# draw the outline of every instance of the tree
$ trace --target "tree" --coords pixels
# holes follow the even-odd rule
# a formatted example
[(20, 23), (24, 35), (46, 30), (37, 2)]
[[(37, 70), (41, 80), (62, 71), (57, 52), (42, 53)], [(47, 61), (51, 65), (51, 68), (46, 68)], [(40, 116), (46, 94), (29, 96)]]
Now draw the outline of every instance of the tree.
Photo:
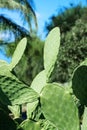
[[(0, 7), (3, 11), (3, 9), (9, 12), (9, 11), (13, 12), (12, 11), (18, 12), (21, 18), (22, 22), (24, 22), (25, 25), (27, 23), (30, 29), (31, 32), (32, 30), (32, 21), (33, 19), (37, 28), (37, 22), (35, 13), (33, 9), (33, 4), (34, 4), (32, 0), (18, 0), (20, 1), (14, 0), (8, 0), (8, 1), (6, 0), (2, 1), (4, 0), (0, 0)], [(21, 36), (30, 35), (30, 34), (29, 30), (27, 30), (19, 25), (18, 26), (17, 20), (15, 23), (12, 18), (7, 15), (6, 16), (6, 11), (5, 14), (1, 14), (3, 13), (1, 11), (0, 18), (0, 24), (1, 30), (5, 32), (7, 30), (9, 30), (11, 35), (13, 34), (15, 36), (15, 40), (17, 40), (17, 38), (21, 38)], [(3, 39), (2, 40), (3, 42)]]
[[(4, 34), (7, 29), (9, 31), (9, 35), (14, 35), (14, 39), (12, 42), (11, 38), (7, 39), (1, 39), (0, 42), (4, 47), (5, 49), (6, 56), (11, 57), (17, 45), (18, 41), (22, 38), (26, 36), (27, 38), (27, 46), (24, 54), (21, 60), (14, 70), (14, 72), (17, 76), (21, 80), (26, 83), (30, 85), (31, 82), (37, 73), (43, 68), (42, 57), (43, 48), (44, 42), (41, 41), (32, 30), (32, 18), (35, 22), (36, 30), (37, 28), (37, 21), (36, 16), (34, 10), (34, 4), (32, 0), (7, 0), (1, 0), (0, 7), (2, 8), (6, 8), (11, 11), (17, 11), (22, 15), (19, 15), (23, 18), (21, 19), (25, 22), (23, 23), (28, 23), (28, 24), (30, 28), (31, 29), (27, 30), (23, 27), (17, 24), (17, 22), (14, 22), (11, 18), (6, 16), (6, 15), (1, 14), (0, 17), (0, 25), (3, 33), (4, 31)], [(10, 40), (10, 44), (9, 42)]]
[(74, 8), (72, 4), (70, 9), (67, 9), (69, 8), (64, 9), (64, 11), (59, 14), (58, 12), (58, 15), (54, 16), (54, 15), (50, 18), (50, 22), (48, 23), (46, 23), (46, 31), (48, 32), (53, 28), (56, 26), (59, 26), (61, 31), (61, 33), (65, 33), (71, 29), (71, 27), (75, 25), (75, 21), (83, 16), (82, 15), (82, 14), (86, 14), (85, 10), (86, 12), (86, 10), (87, 9), (83, 8), (79, 5), (75, 7)]
[(69, 81), (71, 79), (73, 71), (77, 66), (82, 61), (87, 57), (87, 37), (86, 39), (87, 31), (87, 20), (86, 16), (87, 12), (87, 8), (86, 7), (82, 8), (81, 6), (78, 6), (67, 10), (61, 14), (56, 16), (55, 15), (53, 20), (53, 16), (51, 20), (52, 20), (50, 24), (48, 24), (47, 29), (48, 30), (53, 27), (55, 26), (59, 26), (61, 31), (61, 45), (57, 62), (56, 67), (56, 69), (54, 71), (54, 77), (53, 75), (52, 80), (56, 80), (56, 81), (64, 83), (65, 82)]

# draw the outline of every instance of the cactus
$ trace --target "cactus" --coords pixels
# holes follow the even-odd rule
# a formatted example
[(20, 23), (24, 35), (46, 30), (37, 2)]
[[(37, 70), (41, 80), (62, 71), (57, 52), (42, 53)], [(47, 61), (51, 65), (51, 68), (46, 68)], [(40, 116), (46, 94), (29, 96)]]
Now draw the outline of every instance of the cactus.
[[(19, 43), (13, 55), (13, 57), (11, 62), (10, 64), (6, 63), (8, 62), (0, 61), (0, 109), (1, 107), (0, 112), (2, 112), (1, 118), (4, 115), (7, 120), (9, 119), (8, 115), (9, 113), (8, 108), (14, 114), (14, 118), (15, 118), (21, 119), (22, 123), (15, 127), (15, 129), (16, 130), (46, 130), (80, 130), (79, 118), (78, 113), (78, 106), (77, 108), (78, 103), (75, 102), (77, 98), (79, 99), (81, 104), (83, 105), (87, 105), (87, 100), (86, 102), (87, 94), (87, 87), (86, 83), (87, 79), (87, 60), (86, 60), (77, 68), (75, 70), (73, 74), (72, 80), (72, 84), (67, 83), (65, 85), (58, 83), (50, 83), (50, 79), (53, 73), (56, 62), (60, 44), (60, 33), (59, 28), (56, 27), (49, 33), (45, 43), (44, 50), (44, 70), (39, 73), (35, 78), (32, 83), (30, 87), (29, 87), (25, 84), (17, 79), (18, 78), (13, 75), (12, 71), (17, 64), (21, 58), (26, 47), (26, 42), (27, 42), (26, 38), (22, 39)], [(24, 121), (19, 117), (21, 113), (20, 108), (21, 104), (26, 104), (27, 116), (28, 119)], [(82, 122), (82, 130), (86, 130), (86, 118), (87, 110), (85, 109)], [(16, 119), (13, 122), (12, 118), (10, 121), (14, 124), (15, 124)], [(7, 115), (3, 113), (3, 109), (6, 111)], [(14, 129), (13, 125), (11, 129)], [(10, 126), (9, 129), (10, 130)]]
[(46, 119), (52, 122), (58, 129), (59, 130), (79, 130), (79, 124), (78, 111), (76, 106), (73, 100), (71, 95), (70, 95), (68, 91), (67, 91), (63, 88), (55, 84), (49, 84), (47, 85), (43, 88), (43, 89), (41, 93), (40, 99), (41, 101), (41, 105), (42, 111)]

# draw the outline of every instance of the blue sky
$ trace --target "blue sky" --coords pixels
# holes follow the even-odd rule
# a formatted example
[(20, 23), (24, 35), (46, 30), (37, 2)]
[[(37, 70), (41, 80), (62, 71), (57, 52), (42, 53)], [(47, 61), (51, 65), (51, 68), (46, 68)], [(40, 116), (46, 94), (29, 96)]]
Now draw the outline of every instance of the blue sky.
[[(74, 1), (72, 2), (72, 0), (54, 0), (55, 1), (51, 0), (34, 0), (36, 8), (36, 12), (35, 10), (37, 16), (38, 24), (38, 32), (39, 36), (43, 39), (45, 38), (45, 33), (44, 29), (45, 25), (45, 22), (48, 22), (50, 17), (54, 14), (57, 14), (58, 11), (64, 7), (70, 7), (70, 3), (73, 3), (75, 4), (73, 5), (77, 5), (79, 3), (83, 4), (81, 5), (86, 5), (86, 3), (87, 5), (86, 0), (73, 0)], [(19, 21), (17, 22), (22, 25), (23, 23), (22, 24), (21, 19), (16, 12), (16, 15), (14, 12), (13, 15), (10, 13), (9, 14), (15, 21)], [(6, 58), (2, 52), (0, 54), (0, 59), (5, 59), (6, 61), (10, 61), (10, 59)], [(5, 14), (5, 12), (1, 10), (0, 9), (0, 13)], [(7, 13), (8, 15), (8, 12)]]
[(74, 1), (70, 0), (34, 0), (36, 7), (36, 11), (38, 22), (39, 30), (39, 34), (43, 36), (41, 37), (44, 38), (45, 34), (44, 30), (45, 22), (49, 21), (49, 19), (53, 14), (57, 14), (60, 9), (62, 9), (64, 7), (70, 7), (70, 3), (74, 3), (72, 4), (76, 5), (80, 3), (83, 5), (87, 4), (86, 3), (86, 0), (72, 0)]

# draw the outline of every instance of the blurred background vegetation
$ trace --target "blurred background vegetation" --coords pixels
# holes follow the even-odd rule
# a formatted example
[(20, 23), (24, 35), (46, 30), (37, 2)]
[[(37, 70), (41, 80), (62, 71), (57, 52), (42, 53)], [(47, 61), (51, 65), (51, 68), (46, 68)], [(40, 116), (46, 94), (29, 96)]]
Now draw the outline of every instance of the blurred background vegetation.
[(58, 81), (62, 83), (69, 81), (72, 75), (73, 71), (80, 63), (82, 61), (86, 58), (87, 58), (87, 7), (83, 7), (80, 5), (73, 7), (72, 4), (70, 9), (67, 9), (59, 15), (55, 16), (52, 16), (51, 19), (50, 23), (46, 24), (46, 28), (48, 32), (53, 28), (56, 26), (60, 27), (61, 35), (61, 45), (60, 49), (56, 66), (56, 69), (54, 71), (53, 80)]
[[(9, 11), (13, 11), (15, 10), (19, 12), (22, 20), (22, 22), (27, 23), (29, 27), (29, 30), (26, 29), (18, 24), (12, 19), (8, 16), (4, 14), (0, 14), (0, 34), (3, 33), (9, 32), (10, 38), (8, 39), (0, 39), (0, 45), (4, 50), (7, 57), (11, 57), (16, 47), (19, 40), (26, 36), (28, 40), (27, 46), (24, 54), (21, 60), (17, 66), (15, 67), (14, 72), (17, 76), (21, 80), (27, 84), (30, 85), (33, 79), (43, 68), (43, 53), (44, 41), (37, 35), (37, 31), (38, 25), (36, 16), (35, 12), (34, 3), (32, 0), (26, 1), (28, 0), (20, 0), (19, 2), (16, 0), (9, 1), (5, 0), (0, 0), (0, 8), (5, 9)], [(71, 3), (71, 8), (68, 9), (67, 7), (62, 11), (61, 12), (51, 16), (48, 23), (47, 21), (45, 24), (45, 30), (48, 34), (51, 29), (57, 26), (60, 28), (61, 36), (61, 45), (59, 53), (58, 58), (52, 78), (53, 81), (64, 83), (70, 80), (70, 79), (72, 75), (73, 71), (78, 65), (82, 61), (87, 57), (87, 11), (87, 7), (82, 7), (81, 4), (74, 6)], [(32, 26), (32, 22), (35, 27), (34, 29)]]

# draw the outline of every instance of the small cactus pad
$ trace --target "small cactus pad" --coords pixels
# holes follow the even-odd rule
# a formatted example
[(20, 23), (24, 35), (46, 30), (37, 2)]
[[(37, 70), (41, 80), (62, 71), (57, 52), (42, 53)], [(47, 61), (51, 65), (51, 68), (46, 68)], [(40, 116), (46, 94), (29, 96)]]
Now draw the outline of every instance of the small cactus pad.
[(59, 49), (60, 43), (60, 31), (58, 27), (56, 27), (53, 29), (52, 30), (48, 35), (45, 43), (44, 50), (44, 66), (46, 73), (47, 80), (48, 80), (54, 68), (54, 66), (56, 62)]
[(23, 54), (26, 47), (27, 41), (26, 37), (25, 39), (24, 37), (18, 44), (15, 51), (14, 52), (13, 57), (12, 55), (12, 60), (9, 66), (10, 67), (10, 71), (11, 70), (17, 65), (21, 58)]

